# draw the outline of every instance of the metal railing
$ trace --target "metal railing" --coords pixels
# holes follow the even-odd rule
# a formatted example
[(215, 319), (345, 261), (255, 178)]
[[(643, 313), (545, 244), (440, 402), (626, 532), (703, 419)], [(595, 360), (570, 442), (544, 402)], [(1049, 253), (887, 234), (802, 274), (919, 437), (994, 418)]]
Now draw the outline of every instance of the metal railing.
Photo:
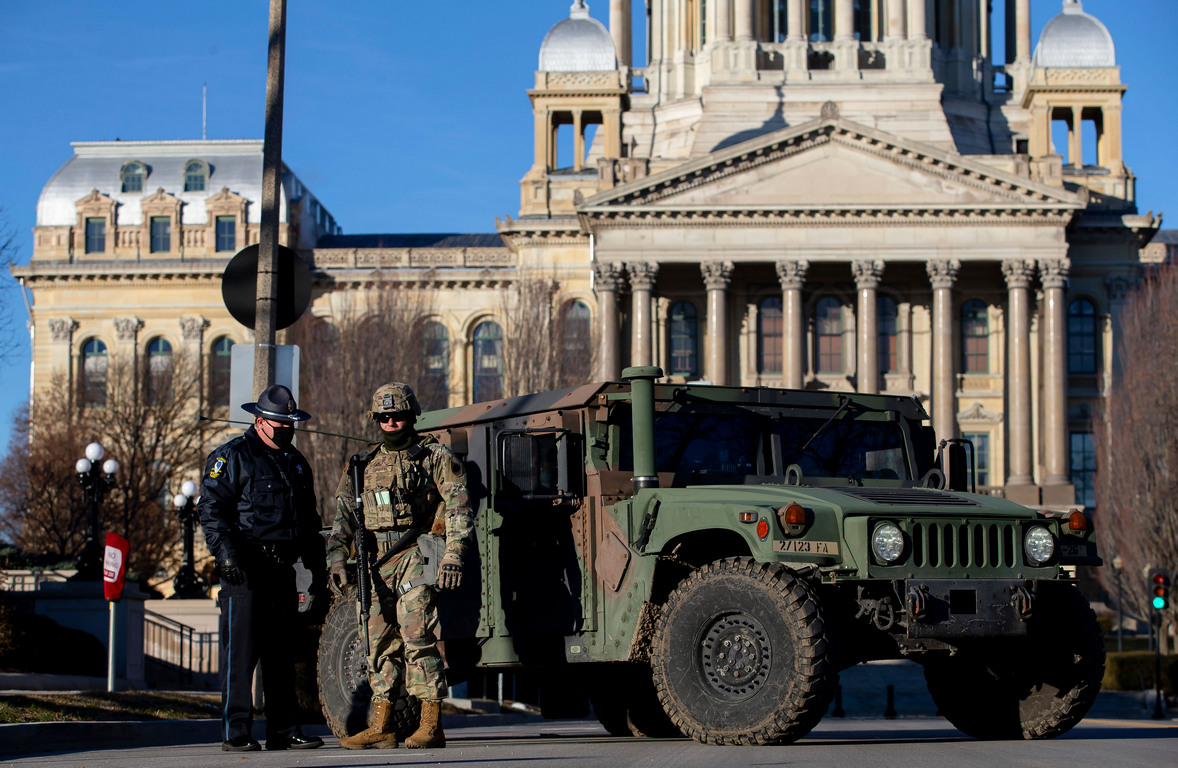
[(215, 675), (218, 671), (219, 632), (198, 632), (192, 627), (165, 616), (148, 610), (145, 614), (144, 641), (144, 654), (147, 659), (155, 660), (180, 672), (186, 682), (191, 682), (193, 674)]
[(42, 584), (66, 582), (75, 574), (77, 570), (26, 570), (10, 569), (8, 570), (0, 570), (0, 590), (17, 592), (34, 591), (38, 590)]

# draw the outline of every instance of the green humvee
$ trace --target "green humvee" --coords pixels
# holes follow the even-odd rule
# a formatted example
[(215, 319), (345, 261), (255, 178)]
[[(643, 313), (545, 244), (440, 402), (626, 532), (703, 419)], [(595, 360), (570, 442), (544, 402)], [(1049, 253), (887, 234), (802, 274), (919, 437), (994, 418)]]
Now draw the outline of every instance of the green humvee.
[[(541, 668), (548, 683), (544, 714), (592, 710), (614, 734), (665, 735), (679, 732), (711, 745), (789, 743), (807, 734), (827, 711), (841, 670), (866, 660), (906, 658), (923, 664), (930, 694), (944, 716), (964, 733), (980, 739), (1045, 738), (1064, 733), (1083, 718), (1099, 690), (1105, 660), (1102, 637), (1094, 614), (1075, 586), (1075, 565), (1100, 565), (1090, 522), (1081, 512), (1047, 513), (967, 490), (967, 441), (936, 443), (922, 406), (913, 397), (657, 383), (661, 369), (627, 368), (622, 383), (603, 383), (426, 413), (417, 428), (435, 435), (465, 460), (477, 519), (477, 562), (468, 563), (462, 590), (442, 595), (442, 636), (451, 681), (470, 669)], [(332, 606), (320, 645), (320, 688), (326, 717), (338, 735), (363, 729), (367, 703), (354, 600)]]

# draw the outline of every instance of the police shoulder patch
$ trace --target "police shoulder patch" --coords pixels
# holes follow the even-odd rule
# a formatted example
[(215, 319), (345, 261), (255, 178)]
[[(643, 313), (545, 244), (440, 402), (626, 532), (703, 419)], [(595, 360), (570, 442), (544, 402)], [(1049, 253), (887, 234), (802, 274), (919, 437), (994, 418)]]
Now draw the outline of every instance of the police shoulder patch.
[(226, 463), (225, 458), (221, 457), (216, 459), (209, 473), (209, 477), (215, 479), (219, 477), (223, 472)]

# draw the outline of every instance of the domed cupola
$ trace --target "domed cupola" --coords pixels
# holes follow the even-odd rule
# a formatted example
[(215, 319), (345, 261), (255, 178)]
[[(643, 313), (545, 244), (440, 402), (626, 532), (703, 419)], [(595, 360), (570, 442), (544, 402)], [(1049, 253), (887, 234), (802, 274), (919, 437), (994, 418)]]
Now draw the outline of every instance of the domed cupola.
[(575, 0), (570, 9), (570, 17), (555, 24), (543, 39), (539, 54), (539, 70), (550, 72), (578, 72), (609, 71), (617, 68), (614, 43), (610, 33), (602, 23), (590, 17), (588, 6), (583, 0)]
[(1104, 23), (1084, 12), (1080, 0), (1064, 0), (1062, 12), (1047, 23), (1042, 31), (1034, 55), (1034, 66), (1048, 68), (1107, 68), (1116, 66), (1114, 41)]

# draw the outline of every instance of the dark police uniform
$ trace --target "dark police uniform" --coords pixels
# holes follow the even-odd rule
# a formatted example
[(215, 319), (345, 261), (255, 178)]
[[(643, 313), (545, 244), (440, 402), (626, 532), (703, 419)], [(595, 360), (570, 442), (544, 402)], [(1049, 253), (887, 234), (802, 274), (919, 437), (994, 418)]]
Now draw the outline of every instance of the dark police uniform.
[[(310, 466), (300, 452), (292, 447), (270, 449), (259, 436), (255, 426), (213, 451), (207, 461), (197, 508), (208, 546), (222, 572), (222, 586), (219, 594), (221, 650), (220, 665), (223, 705), (223, 749), (237, 751), (259, 749), (252, 739), (252, 684), (255, 665), (262, 664), (268, 749), (320, 746), (320, 739), (303, 737), (296, 721), (293, 641), (298, 601), (293, 564), (300, 556), (318, 586), (325, 584), (325, 559)], [(240, 569), (241, 583), (234, 585), (225, 578), (225, 564)], [(267, 391), (256, 404), (247, 404), (246, 410), (265, 404)], [(264, 409), (259, 415), (271, 417)]]

